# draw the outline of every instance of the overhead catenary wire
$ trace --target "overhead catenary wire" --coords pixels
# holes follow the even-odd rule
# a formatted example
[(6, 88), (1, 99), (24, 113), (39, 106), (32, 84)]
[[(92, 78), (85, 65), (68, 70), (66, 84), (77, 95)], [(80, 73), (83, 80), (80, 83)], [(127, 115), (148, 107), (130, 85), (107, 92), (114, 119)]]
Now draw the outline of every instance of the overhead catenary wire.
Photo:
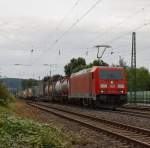
[(99, 38), (99, 35), (101, 37), (105, 35), (107, 33), (105, 32), (109, 32), (116, 28), (119, 28), (117, 27), (121, 25), (125, 23), (124, 22), (128, 21), (128, 19), (130, 19), (134, 17), (138, 14), (142, 12), (144, 13), (144, 22), (145, 20), (145, 10), (150, 7), (150, 4), (149, 4), (145, 7), (143, 7), (139, 9), (133, 13), (129, 15), (122, 20), (118, 23), (117, 23), (112, 27), (111, 27), (108, 29), (106, 29), (108, 30), (102, 33), (104, 34), (97, 35), (94, 39), (93, 39), (87, 42), (91, 42), (95, 41), (95, 39)]
[(59, 42), (60, 39), (64, 37), (62, 36), (64, 36), (73, 28), (83, 19), (98, 5), (96, 4), (98, 4), (103, 0), (97, 0), (84, 14), (80, 17), (77, 19), (76, 20), (63, 34), (59, 37), (57, 37), (59, 38), (55, 40), (54, 44), (57, 44), (55, 43)]
[[(103, 0), (98, 0), (85, 12), (87, 13), (85, 13), (80, 17), (77, 19), (76, 20), (71, 26), (58, 37), (50, 46), (50, 47), (51, 48), (59, 42), (70, 30), (74, 27), (86, 16), (87, 16), (90, 11), (95, 8), (97, 4), (101, 2)], [(138, 10), (132, 14), (128, 16), (124, 19), (123, 18), (123, 22), (122, 20), (118, 25), (117, 23), (117, 26), (122, 24), (128, 19), (133, 17), (137, 14), (143, 12), (146, 8), (150, 7), (150, 4), (148, 5), (147, 6), (142, 8)], [(88, 49), (93, 48), (91, 47), (87, 48), (85, 49)], [(74, 4), (76, 5), (79, 3), (77, 2)], [(118, 28), (116, 26), (112, 28)], [(49, 49), (49, 48), (47, 49), (48, 51)], [(43, 55), (45, 53), (44, 51)]]
[(73, 6), (72, 7), (67, 13), (60, 21), (54, 30), (58, 30), (59, 28), (65, 21), (71, 13), (78, 5), (80, 0), (76, 0)]
[(98, 0), (89, 8), (88, 9), (81, 17), (77, 18), (75, 22), (65, 31), (49, 46), (52, 47), (56, 44), (70, 31), (72, 30), (70, 29), (72, 29), (79, 23), (93, 10), (102, 0)]
[(43, 56), (40, 56), (43, 55), (59, 42), (64, 36), (68, 33), (79, 23), (94, 9), (101, 1), (102, 3), (102, 0), (96, 0), (96, 1), (92, 6), (87, 9), (87, 10), (83, 15), (76, 19), (76, 21), (65, 31), (51, 44), (50, 45), (48, 49), (44, 50), (44, 52), (39, 56), (41, 57), (38, 57), (38, 59)]
[(134, 31), (137, 31), (141, 29), (146, 26), (150, 25), (150, 22), (146, 23), (145, 23), (137, 27), (136, 28), (129, 31), (113, 39), (106, 42), (104, 43), (111, 43), (123, 37), (124, 36), (128, 35), (129, 34)]
[[(131, 30), (120, 35), (116, 37), (111, 40), (104, 42), (103, 44), (111, 43), (117, 40), (118, 40), (123, 37), (131, 33), (131, 32), (139, 30), (146, 26), (150, 25), (150, 22), (146, 23), (145, 23)], [(87, 49), (93, 49), (94, 47), (95, 46), (92, 46), (84, 48), (87, 50), (86, 52), (86, 56), (90, 55), (89, 54), (89, 52), (96, 52), (94, 50), (90, 51)], [(85, 56), (85, 52), (84, 50), (84, 54)], [(79, 48), (82, 49), (83, 49), (83, 48)], [(87, 55), (87, 53), (88, 53), (88, 54)]]
[[(145, 7), (143, 7), (139, 9), (130, 15), (129, 15), (120, 22), (118, 23), (113, 27), (112, 28), (110, 27), (107, 31), (109, 31), (113, 30), (115, 28), (119, 28), (117, 27), (123, 24), (125, 24), (123, 23), (129, 19), (133, 18), (134, 17), (138, 14), (142, 12), (144, 13), (144, 24), (145, 22), (144, 26), (142, 24), (142, 27), (146, 26), (148, 24), (145, 23), (146, 19), (145, 18), (145, 9), (149, 8), (150, 6), (150, 4), (149, 4)], [(116, 38), (111, 41), (119, 39), (123, 36), (127, 34), (128, 34), (128, 32), (124, 34), (120, 36), (119, 36)], [(98, 36), (93, 40), (91, 40), (87, 42), (92, 42), (96, 40), (95, 39), (97, 39), (99, 36), (98, 34)], [(105, 30), (105, 32), (101, 35), (102, 36), (104, 36), (106, 32)], [(141, 28), (140, 27), (138, 28), (137, 29), (137, 30)], [(90, 52), (89, 50), (88, 52)], [(87, 50), (87, 47), (86, 48)]]
[[(150, 22), (146, 23), (145, 23), (135, 28), (130, 30), (130, 31), (124, 33), (116, 37), (111, 40), (104, 42), (102, 43), (105, 44), (112, 43), (117, 40), (118, 40), (127, 35), (134, 31), (137, 31), (141, 29), (146, 26), (150, 25)], [(88, 56), (90, 52), (96, 52), (93, 50), (89, 51), (89, 49), (92, 49), (96, 47), (93, 46), (89, 46), (91, 47), (86, 47), (85, 50), (86, 48), (86, 52), (84, 50), (84, 56), (86, 54), (86, 56)], [(79, 48), (82, 49), (83, 49), (83, 48)]]
[[(148, 23), (145, 23), (137, 27), (131, 31), (128, 32), (117, 37), (112, 40), (109, 41), (112, 42), (113, 42), (117, 40), (122, 38), (124, 36), (128, 35), (132, 32), (134, 32), (140, 30), (145, 27), (149, 25), (150, 25), (150, 22), (146, 22)], [(130, 51), (131, 53), (131, 50), (121, 50), (123, 51), (119, 51), (119, 53)], [(138, 52), (137, 54), (140, 52), (144, 51), (148, 49), (148, 46), (147, 48), (139, 51)], [(129, 49), (131, 47), (127, 46), (129, 47), (125, 46), (123, 46)], [(120, 46), (119, 45), (119, 47), (120, 47)], [(115, 46), (115, 48), (116, 48), (116, 47)], [(118, 54), (118, 51), (117, 52)], [(128, 52), (128, 54), (129, 54), (129, 53)]]
[[(60, 26), (61, 25), (62, 25), (67, 17), (69, 16), (67, 15), (71, 15), (70, 14), (78, 5), (80, 1), (81, 0), (76, 0), (74, 4), (70, 10), (68, 12), (61, 20), (58, 24), (56, 28), (54, 29), (57, 30)], [(23, 47), (25, 42), (18, 40), (12, 38), (7, 35), (9, 33), (5, 32), (7, 33), (3, 33), (3, 31), (0, 27), (0, 30), (2, 30), (2, 34), (1, 32), (0, 36), (2, 36), (7, 39), (11, 41), (15, 41), (16, 42), (17, 40), (17, 44), (21, 45)], [(34, 26), (30, 26), (30, 29), (33, 28), (35, 29), (36, 27)], [(24, 27), (21, 29), (26, 29)], [(17, 30), (19, 30), (18, 28)]]
[(55, 40), (54, 44), (57, 44), (69, 31), (73, 28), (82, 20), (94, 9), (97, 5), (98, 4), (103, 0), (97, 0), (84, 14), (80, 17), (67, 29), (59, 38)]
[[(101, 43), (104, 44), (108, 44), (112, 43), (117, 40), (118, 40), (127, 35), (134, 31), (137, 31), (141, 29), (146, 26), (150, 25), (150, 22), (146, 23), (145, 23), (131, 30), (120, 35), (116, 37), (111, 40), (104, 42)], [(91, 51), (87, 51), (89, 52), (93, 52), (92, 49)], [(94, 46), (93, 47), (94, 49)], [(86, 49), (87, 49), (87, 48), (86, 47)]]
[[(92, 8), (93, 9), (97, 4), (98, 3), (101, 1), (96, 1), (96, 2), (91, 8), (86, 11), (86, 13), (76, 20), (63, 34), (57, 39), (53, 42), (53, 45), (57, 44), (61, 39), (62, 38), (66, 35), (64, 34), (66, 34), (75, 26), (89, 13), (89, 10), (90, 12)], [(143, 7), (138, 10), (130, 15), (129, 15), (119, 23), (114, 26), (113, 29), (118, 27), (118, 26), (122, 24), (130, 18), (135, 17), (135, 15), (136, 15), (142, 12), (149, 7), (150, 7), (150, 4), (149, 4), (145, 7)], [(116, 40), (129, 33), (131, 32), (128, 32), (124, 34), (112, 40), (112, 41)], [(94, 47), (92, 46), (90, 47), (87, 48), (86, 46), (86, 49), (91, 49)], [(112, 30), (110, 27), (110, 32)]]

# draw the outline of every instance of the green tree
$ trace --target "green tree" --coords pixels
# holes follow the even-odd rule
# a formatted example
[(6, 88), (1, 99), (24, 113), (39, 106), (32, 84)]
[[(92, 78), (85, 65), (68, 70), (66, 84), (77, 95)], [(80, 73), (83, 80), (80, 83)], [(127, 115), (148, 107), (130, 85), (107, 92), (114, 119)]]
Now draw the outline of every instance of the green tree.
[(0, 105), (7, 105), (12, 102), (15, 101), (15, 97), (11, 95), (7, 88), (0, 82)]
[(56, 74), (57, 75), (53, 75), (51, 79), (54, 83), (56, 81), (61, 78), (62, 78), (62, 75)]
[(102, 60), (95, 60), (91, 63), (87, 65), (86, 66), (86, 62), (84, 58), (78, 57), (80, 58), (74, 59), (76, 58), (71, 59), (69, 63), (67, 65), (66, 64), (64, 68), (65, 70), (65, 74), (69, 76), (73, 73), (74, 73), (86, 68), (91, 68), (93, 66), (107, 66), (109, 65)]
[(43, 81), (46, 81), (51, 80), (51, 77), (49, 76), (45, 76), (43, 79)]
[[(137, 68), (136, 71), (136, 86), (137, 90), (141, 91), (148, 90), (150, 89), (150, 74), (148, 70), (149, 69), (147, 69), (143, 67), (139, 68)], [(134, 80), (134, 74), (132, 69), (128, 67), (126, 70), (128, 83), (128, 89), (131, 90), (132, 90), (133, 87), (135, 87)]]
[(71, 59), (69, 63), (66, 65), (65, 64), (64, 70), (66, 75), (70, 76), (72, 73), (77, 72), (82, 69), (86, 68), (86, 62), (84, 58), (80, 57), (76, 59), (75, 58)]
[(108, 66), (108, 64), (102, 60), (94, 60), (92, 64), (92, 66)]
[(53, 81), (54, 82), (63, 77), (62, 75), (57, 74), (50, 77), (51, 76), (45, 76), (43, 79), (44, 82), (49, 82), (47, 81), (52, 82)]
[(138, 68), (136, 71), (137, 83), (137, 89), (140, 90), (148, 90), (148, 87), (150, 83), (150, 75), (148, 69), (147, 69), (143, 67), (140, 67), (142, 68)]

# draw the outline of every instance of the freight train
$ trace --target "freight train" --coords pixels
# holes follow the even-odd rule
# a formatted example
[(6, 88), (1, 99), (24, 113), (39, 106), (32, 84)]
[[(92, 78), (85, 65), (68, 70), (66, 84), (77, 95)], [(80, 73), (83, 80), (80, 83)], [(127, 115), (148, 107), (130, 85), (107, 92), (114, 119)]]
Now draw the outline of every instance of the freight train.
[(34, 99), (38, 100), (38, 99), (42, 98), (46, 100), (60, 102), (69, 104), (70, 103), (75, 104), (79, 104), (82, 106), (101, 107), (108, 108), (112, 108), (114, 109), (123, 105), (127, 102), (127, 83), (126, 76), (124, 68), (120, 67), (97, 66), (93, 67), (88, 69), (86, 69), (82, 70), (76, 73), (74, 73), (69, 77), (65, 77), (61, 78), (56, 81), (52, 82), (47, 82), (47, 84), (41, 84), (32, 88), (27, 89), (20, 92), (20, 97)]

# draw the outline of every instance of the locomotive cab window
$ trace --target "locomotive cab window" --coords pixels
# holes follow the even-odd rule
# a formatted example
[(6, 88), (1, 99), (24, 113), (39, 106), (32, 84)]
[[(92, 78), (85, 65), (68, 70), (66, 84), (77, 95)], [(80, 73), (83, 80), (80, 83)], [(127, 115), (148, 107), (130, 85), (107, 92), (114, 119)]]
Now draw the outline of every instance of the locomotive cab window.
[(123, 75), (122, 71), (114, 71), (104, 70), (100, 70), (100, 78), (103, 79), (123, 79)]

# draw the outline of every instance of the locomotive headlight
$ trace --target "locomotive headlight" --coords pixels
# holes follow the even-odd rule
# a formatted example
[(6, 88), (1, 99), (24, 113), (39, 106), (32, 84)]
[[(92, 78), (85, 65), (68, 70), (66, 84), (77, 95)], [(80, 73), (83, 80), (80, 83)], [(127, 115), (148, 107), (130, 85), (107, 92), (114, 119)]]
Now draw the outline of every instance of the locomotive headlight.
[(113, 84), (114, 82), (115, 81), (110, 81), (110, 84)]
[(107, 84), (100, 84), (100, 87), (103, 88), (107, 88)]
[(101, 90), (101, 93), (104, 93), (104, 90)]
[(121, 90), (120, 93), (123, 93), (123, 90)]
[(123, 84), (118, 84), (118, 88), (125, 88), (125, 85)]

